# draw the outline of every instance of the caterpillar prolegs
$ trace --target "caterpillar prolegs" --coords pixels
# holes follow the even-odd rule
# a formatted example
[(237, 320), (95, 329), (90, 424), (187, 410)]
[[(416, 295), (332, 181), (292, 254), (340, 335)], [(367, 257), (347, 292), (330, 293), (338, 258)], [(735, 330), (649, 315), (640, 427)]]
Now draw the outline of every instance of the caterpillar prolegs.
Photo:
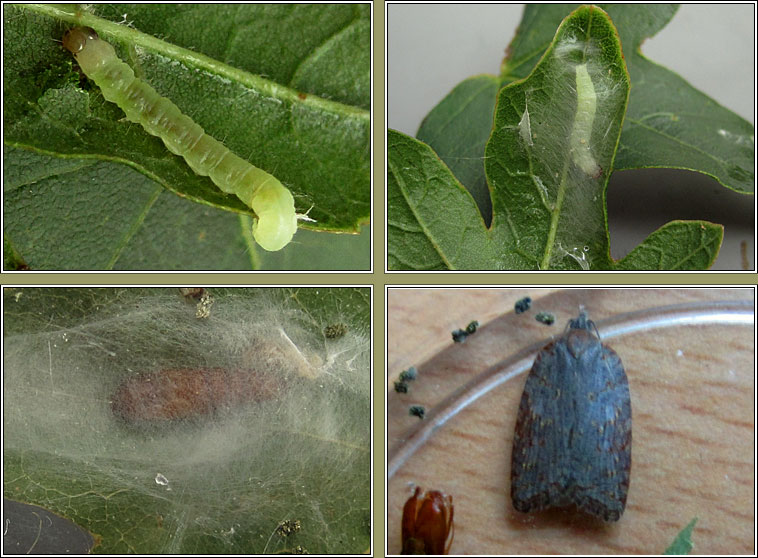
[(253, 236), (261, 247), (269, 251), (279, 250), (290, 242), (297, 229), (297, 218), (292, 194), (278, 179), (237, 156), (221, 143), (208, 135), (190, 118), (182, 113), (174, 103), (158, 94), (150, 85), (135, 77), (133, 70), (118, 58), (112, 45), (100, 39), (92, 28), (77, 27), (68, 31), (63, 38), (63, 46), (73, 54), (85, 75), (99, 86), (105, 99), (118, 105), (126, 114), (128, 120), (142, 125), (147, 132), (162, 139), (169, 151), (182, 157), (196, 174), (209, 177), (222, 191), (235, 195), (254, 211), (257, 217), (253, 227)]

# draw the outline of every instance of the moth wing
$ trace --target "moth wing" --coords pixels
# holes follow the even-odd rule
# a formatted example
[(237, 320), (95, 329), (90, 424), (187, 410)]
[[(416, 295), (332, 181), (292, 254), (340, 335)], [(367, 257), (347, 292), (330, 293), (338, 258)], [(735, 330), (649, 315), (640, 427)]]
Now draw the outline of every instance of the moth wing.
[(628, 380), (621, 361), (615, 351), (598, 341), (591, 349), (585, 351), (579, 358), (579, 365), (586, 373), (581, 376), (578, 402), (583, 400), (584, 411), (578, 406), (576, 432), (582, 435), (574, 435), (571, 451), (572, 460), (575, 464), (573, 479), (573, 501), (580, 508), (607, 521), (618, 520), (624, 509), (628, 491), (631, 463), (631, 406)]
[(566, 417), (571, 395), (560, 389), (565, 382), (561, 377), (566, 359), (565, 345), (561, 351), (562, 338), (543, 348), (538, 354), (527, 378), (521, 400), (514, 433), (511, 478), (511, 493), (514, 509), (524, 512), (535, 511), (558, 505), (566, 505), (572, 502), (566, 496), (563, 489), (570, 481), (570, 465), (567, 461), (568, 454), (565, 444), (571, 429), (571, 424), (555, 417)]
[[(540, 351), (526, 381), (515, 428), (512, 459), (512, 499), (515, 510), (525, 512), (576, 504), (580, 509), (609, 521), (617, 520), (623, 511), (628, 490), (631, 459), (631, 410), (628, 382), (620, 360), (616, 353), (587, 332), (574, 330), (569, 340), (562, 337)], [(576, 340), (582, 343), (581, 350), (576, 350)]]

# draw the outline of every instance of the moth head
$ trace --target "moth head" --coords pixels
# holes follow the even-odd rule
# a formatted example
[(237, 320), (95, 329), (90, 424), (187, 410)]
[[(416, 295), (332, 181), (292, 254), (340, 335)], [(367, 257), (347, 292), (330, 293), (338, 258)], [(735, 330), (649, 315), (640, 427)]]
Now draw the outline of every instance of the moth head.
[(294, 200), (289, 190), (273, 177), (256, 189), (249, 206), (255, 211), (257, 217), (253, 225), (252, 233), (257, 243), (264, 249), (268, 251), (276, 251), (281, 249), (289, 243), (297, 230), (297, 218), (294, 206)]
[(600, 339), (600, 335), (597, 329), (595, 322), (589, 319), (589, 314), (582, 305), (580, 308), (580, 312), (578, 317), (574, 319), (571, 319), (567, 325), (567, 330), (585, 330), (590, 331), (594, 329), (596, 336)]

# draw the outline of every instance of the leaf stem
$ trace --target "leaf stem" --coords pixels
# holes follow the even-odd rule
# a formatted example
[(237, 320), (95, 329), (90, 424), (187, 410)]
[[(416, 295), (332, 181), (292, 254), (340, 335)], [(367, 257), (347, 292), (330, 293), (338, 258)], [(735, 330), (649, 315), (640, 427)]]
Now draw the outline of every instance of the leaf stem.
[(542, 261), (539, 267), (540, 271), (549, 269), (550, 261), (557, 231), (560, 214), (565, 195), (567, 185), (566, 181), (568, 169), (568, 161), (565, 162), (557, 194), (557, 198), (551, 214), (551, 219), (548, 237)]

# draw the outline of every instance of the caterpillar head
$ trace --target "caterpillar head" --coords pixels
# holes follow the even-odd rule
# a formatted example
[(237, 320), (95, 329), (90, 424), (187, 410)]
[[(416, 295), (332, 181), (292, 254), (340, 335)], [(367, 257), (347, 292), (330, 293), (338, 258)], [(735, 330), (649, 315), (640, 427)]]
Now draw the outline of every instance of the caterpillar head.
[(114, 48), (108, 42), (101, 40), (95, 30), (89, 27), (76, 27), (67, 31), (64, 35), (62, 41), (63, 47), (67, 50), (72, 53), (84, 73), (88, 75), (97, 70), (105, 64), (111, 59), (116, 56)]
[(289, 243), (297, 230), (297, 217), (295, 211), (293, 197), (289, 190), (273, 177), (255, 190), (249, 206), (255, 211), (257, 216), (252, 229), (253, 235), (257, 243), (264, 249), (268, 251), (276, 251), (281, 249)]
[(87, 27), (76, 27), (67, 31), (64, 35), (62, 41), (63, 47), (73, 54), (75, 55), (83, 50), (88, 40), (94, 40), (98, 38), (98, 36), (94, 29)]

